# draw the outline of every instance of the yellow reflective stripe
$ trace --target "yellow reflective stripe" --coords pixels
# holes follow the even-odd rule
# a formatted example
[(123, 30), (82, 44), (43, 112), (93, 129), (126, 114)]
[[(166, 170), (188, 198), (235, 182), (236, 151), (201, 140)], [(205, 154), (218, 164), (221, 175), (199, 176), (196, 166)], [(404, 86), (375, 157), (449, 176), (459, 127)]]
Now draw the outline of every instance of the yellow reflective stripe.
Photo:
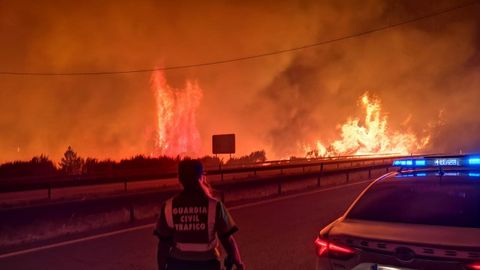
[(173, 219), (172, 204), (173, 198), (171, 198), (167, 200), (165, 206), (165, 210), (164, 212), (167, 225), (171, 228), (175, 227), (174, 226)]
[(176, 242), (175, 245), (176, 248), (182, 251), (200, 252), (204, 252), (209, 251), (213, 249), (217, 246), (217, 241), (215, 238), (215, 240), (209, 243), (184, 243)]
[(215, 240), (216, 242), (215, 231), (215, 225), (216, 211), (217, 201), (213, 199), (209, 199), (208, 206), (208, 232), (209, 240), (213, 242)]

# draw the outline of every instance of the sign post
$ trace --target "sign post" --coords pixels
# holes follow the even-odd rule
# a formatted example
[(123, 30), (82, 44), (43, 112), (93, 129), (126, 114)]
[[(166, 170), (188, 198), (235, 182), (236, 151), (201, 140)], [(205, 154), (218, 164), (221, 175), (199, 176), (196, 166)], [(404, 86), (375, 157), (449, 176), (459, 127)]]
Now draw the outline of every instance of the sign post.
[[(231, 155), (235, 153), (235, 134), (220, 134), (218, 135), (213, 135), (212, 138), (212, 153), (216, 156), (219, 154), (229, 154), (231, 159)], [(221, 172), (221, 179), (223, 182), (223, 174), (221, 164), (221, 162), (219, 162), (219, 168)]]

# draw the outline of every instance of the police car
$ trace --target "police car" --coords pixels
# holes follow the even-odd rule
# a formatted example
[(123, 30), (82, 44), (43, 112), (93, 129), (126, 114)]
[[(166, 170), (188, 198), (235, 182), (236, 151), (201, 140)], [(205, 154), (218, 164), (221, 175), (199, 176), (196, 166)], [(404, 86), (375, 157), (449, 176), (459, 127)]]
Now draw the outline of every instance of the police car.
[(426, 269), (437, 270), (461, 269), (468, 270), (480, 270), (480, 156), (439, 156), (395, 160), (393, 166), (398, 167), (398, 171), (386, 174), (371, 183), (352, 204), (343, 216), (321, 230), (314, 243), (316, 248), (317, 260), (317, 269), (394, 270)]

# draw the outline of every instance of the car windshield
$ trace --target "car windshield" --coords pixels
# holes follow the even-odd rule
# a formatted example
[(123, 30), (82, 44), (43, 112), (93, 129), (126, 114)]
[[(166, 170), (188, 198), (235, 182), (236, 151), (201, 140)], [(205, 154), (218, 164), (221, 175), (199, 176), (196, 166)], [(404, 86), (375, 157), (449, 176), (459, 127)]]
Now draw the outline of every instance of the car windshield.
[(458, 176), (444, 176), (426, 175), (422, 177), (412, 176), (399, 176), (378, 182), (369, 188), (348, 213), (346, 218), (401, 223), (480, 228), (480, 177)]

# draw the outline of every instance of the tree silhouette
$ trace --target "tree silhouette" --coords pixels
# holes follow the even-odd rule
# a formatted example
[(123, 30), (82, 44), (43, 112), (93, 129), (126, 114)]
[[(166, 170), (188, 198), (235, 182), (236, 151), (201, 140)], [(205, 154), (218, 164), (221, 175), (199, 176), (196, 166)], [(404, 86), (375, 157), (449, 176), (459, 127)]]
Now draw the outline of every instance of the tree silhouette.
[(42, 154), (43, 155), (33, 157), (30, 161), (16, 161), (5, 163), (0, 165), (0, 178), (21, 177), (36, 177), (53, 176), (57, 174), (57, 169), (54, 163), (47, 156)]
[(76, 175), (81, 174), (82, 170), (83, 163), (84, 163), (82, 158), (77, 156), (77, 153), (73, 150), (71, 146), (69, 146), (64, 154), (64, 156), (59, 164), (62, 171), (64, 173), (68, 175)]
[(226, 162), (227, 165), (243, 165), (251, 163), (265, 162), (267, 160), (266, 156), (266, 152), (263, 150), (259, 150), (261, 151), (255, 151), (251, 153), (248, 155), (242, 156), (238, 158), (233, 157)]
[(32, 169), (32, 174), (37, 175), (35, 176), (51, 175), (55, 175), (57, 171), (57, 169), (55, 166), (54, 162), (51, 161), (46, 155), (42, 154), (38, 156), (33, 157), (29, 163)]

